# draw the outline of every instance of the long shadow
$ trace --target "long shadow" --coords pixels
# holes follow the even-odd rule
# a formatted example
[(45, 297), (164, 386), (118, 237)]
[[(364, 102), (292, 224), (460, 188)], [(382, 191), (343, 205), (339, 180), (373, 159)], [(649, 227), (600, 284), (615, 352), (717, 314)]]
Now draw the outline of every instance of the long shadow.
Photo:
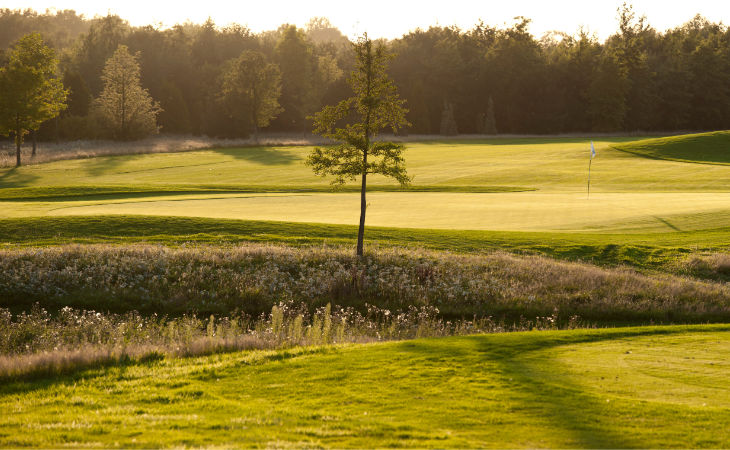
[(3, 171), (0, 169), (0, 189), (5, 188), (14, 188), (27, 186), (39, 177), (27, 173), (19, 173), (17, 166)]
[[(225, 165), (226, 161), (208, 162), (202, 162), (198, 164), (188, 164), (146, 168), (137, 170), (119, 171), (120, 167), (127, 163), (150, 156), (147, 154), (135, 154), (131, 155), (102, 156), (90, 159), (84, 168), (87, 174), (93, 176), (101, 176), (107, 174), (150, 172), (161, 170), (212, 165)], [(206, 149), (200, 151), (208, 151), (264, 165), (287, 165), (292, 164), (302, 159), (288, 151), (273, 147), (243, 147), (235, 148)]]
[[(450, 139), (440, 140), (436, 139), (430, 140), (405, 142), (406, 145), (410, 144), (427, 145), (437, 145), (441, 146), (446, 145), (473, 146), (503, 146), (526, 145), (557, 144), (561, 143), (568, 144), (584, 143), (589, 144), (591, 137), (541, 137), (506, 137), (479, 139)], [(640, 136), (632, 137), (628, 136), (620, 137), (603, 137), (599, 136), (592, 139), (601, 143), (616, 144), (657, 137), (655, 136)]]
[(289, 165), (303, 159), (291, 153), (290, 151), (275, 147), (261, 147), (220, 148), (207, 150), (213, 152), (232, 157), (236, 159), (240, 159), (255, 163), (269, 166), (276, 165)]
[[(524, 357), (532, 353), (567, 345), (597, 342), (622, 338), (683, 333), (694, 328), (688, 327), (622, 329), (598, 332), (592, 330), (577, 334), (561, 333), (542, 334), (531, 333), (519, 341), (508, 333), (501, 335), (474, 336), (470, 338), (476, 340), (478, 351), (487, 359), (500, 367), (500, 373), (504, 380), (509, 380), (510, 388), (516, 395), (515, 400), (519, 400), (528, 410), (537, 405), (548, 412), (542, 418), (555, 427), (556, 432), (567, 432), (582, 448), (637, 448), (645, 446), (628, 435), (607, 430), (604, 425), (609, 418), (605, 414), (607, 404), (585, 392), (564, 374), (564, 368), (556, 366), (546, 359), (540, 361), (543, 368), (548, 367), (551, 374), (549, 383), (530, 375), (531, 367), (524, 361)], [(427, 340), (414, 343), (405, 343), (401, 347), (402, 351), (434, 356), (449, 349), (435, 345)], [(711, 331), (730, 331), (730, 325), (713, 327)], [(702, 328), (694, 327), (695, 331), (702, 332)], [(449, 352), (448, 357), (458, 356)]]

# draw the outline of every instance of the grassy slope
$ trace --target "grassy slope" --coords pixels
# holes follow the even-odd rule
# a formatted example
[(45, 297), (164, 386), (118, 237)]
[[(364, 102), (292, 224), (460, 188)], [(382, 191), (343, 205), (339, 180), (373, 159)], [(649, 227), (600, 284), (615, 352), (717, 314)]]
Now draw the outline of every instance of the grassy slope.
[(13, 412), (0, 420), (0, 446), (58, 447), (63, 445), (146, 447), (179, 446), (274, 446), (373, 447), (396, 446), (453, 448), (458, 447), (726, 447), (730, 445), (730, 386), (727, 379), (728, 326), (694, 326), (521, 333), (424, 340), (334, 348), (227, 354), (181, 360), (164, 359), (143, 364), (87, 371), (59, 379), (4, 383), (0, 388), (0, 409)]
[(726, 131), (713, 132), (648, 139), (625, 143), (615, 144), (611, 147), (616, 149), (634, 154), (651, 158), (685, 162), (692, 162), (708, 164), (730, 165), (730, 132)]
[[(227, 220), (199, 218), (139, 216), (52, 217), (0, 219), (0, 246), (42, 246), (69, 243), (122, 243), (149, 242), (175, 246), (187, 243), (216, 244), (233, 244), (246, 241), (275, 242), (292, 245), (335, 244), (353, 245), (357, 230), (355, 226), (284, 222)], [(604, 265), (625, 264), (644, 269), (672, 271), (690, 254), (707, 253), (730, 250), (727, 238), (730, 228), (688, 232), (636, 234), (505, 232), (483, 231), (441, 230), (370, 227), (365, 234), (369, 245), (412, 246), (463, 252), (473, 252), (501, 250), (539, 254), (571, 260), (582, 260)]]

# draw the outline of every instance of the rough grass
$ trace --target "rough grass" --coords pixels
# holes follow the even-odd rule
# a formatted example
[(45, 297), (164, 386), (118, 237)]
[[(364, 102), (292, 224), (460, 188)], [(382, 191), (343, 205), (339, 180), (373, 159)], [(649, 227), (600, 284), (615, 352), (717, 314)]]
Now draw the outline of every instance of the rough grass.
[(724, 448), (730, 446), (730, 387), (727, 376), (728, 326), (694, 326), (512, 333), (365, 345), (235, 353), (182, 360), (163, 358), (136, 364), (90, 370), (59, 378), (5, 383), (0, 386), (0, 410), (8, 412), (0, 421), (0, 447), (59, 447), (63, 446), (126, 447), (251, 447), (255, 446), (463, 448), (505, 447), (604, 448)]
[(717, 131), (713, 132), (647, 139), (612, 145), (615, 149), (650, 158), (669, 160), (675, 161), (726, 165), (730, 164), (730, 131)]
[(730, 321), (730, 287), (726, 284), (701, 281), (668, 275), (645, 275), (624, 268), (610, 269), (583, 264), (561, 262), (538, 256), (516, 256), (503, 253), (465, 255), (419, 250), (380, 249), (359, 260), (350, 249), (328, 247), (291, 247), (249, 244), (235, 247), (168, 248), (156, 246), (78, 246), (0, 250), (0, 306), (28, 309), (34, 302), (56, 309), (66, 306), (104, 311), (179, 314), (197, 311), (206, 314), (227, 314), (236, 310), (255, 316), (268, 311), (281, 300), (288, 300), (309, 310), (329, 304), (351, 307), (364, 312), (369, 305), (392, 310), (427, 307), (436, 308), (446, 318), (496, 317), (512, 320), (557, 314), (563, 317), (578, 316), (592, 322), (606, 323)]

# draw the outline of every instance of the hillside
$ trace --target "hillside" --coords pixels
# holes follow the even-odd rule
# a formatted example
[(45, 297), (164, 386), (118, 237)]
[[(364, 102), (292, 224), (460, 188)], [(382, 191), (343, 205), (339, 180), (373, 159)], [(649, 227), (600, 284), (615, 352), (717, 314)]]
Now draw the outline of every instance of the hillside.
[(730, 164), (730, 131), (718, 131), (714, 132), (655, 138), (623, 143), (613, 144), (613, 148), (619, 150), (646, 157), (660, 159), (685, 162), (712, 164)]

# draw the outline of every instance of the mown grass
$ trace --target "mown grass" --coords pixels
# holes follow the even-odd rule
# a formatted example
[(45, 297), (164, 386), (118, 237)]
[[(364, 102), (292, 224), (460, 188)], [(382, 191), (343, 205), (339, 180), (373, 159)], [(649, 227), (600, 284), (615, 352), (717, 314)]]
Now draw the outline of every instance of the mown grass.
[[(311, 147), (274, 147), (212, 149), (192, 152), (118, 156), (54, 162), (18, 168), (0, 169), (0, 188), (19, 188), (53, 186), (205, 186), (244, 187), (263, 186), (283, 190), (310, 187), (327, 188), (329, 180), (316, 177), (304, 162)], [(459, 186), (463, 187), (496, 186), (538, 189), (547, 192), (581, 192), (585, 190), (590, 139), (526, 139), (454, 141), (409, 143), (405, 154), (409, 174), (413, 176), (413, 186)], [(716, 165), (701, 165), (645, 158), (611, 148), (615, 145), (641, 140), (637, 138), (595, 139), (598, 156), (592, 167), (592, 189), (596, 192), (727, 192), (730, 185), (730, 169)], [(369, 177), (370, 186), (396, 186), (393, 182), (381, 177)]]
[(727, 377), (728, 326), (692, 326), (512, 333), (378, 344), (222, 354), (181, 360), (164, 358), (141, 363), (85, 371), (58, 378), (6, 383), (0, 386), (0, 409), (9, 412), (0, 422), (0, 446), (189, 447), (216, 446), (398, 447), (453, 448), (509, 447), (656, 448), (668, 447), (721, 448), (730, 446), (730, 388)]
[(611, 145), (615, 149), (650, 158), (669, 160), (675, 161), (726, 165), (730, 164), (730, 132), (726, 131), (712, 132), (647, 139)]
[[(638, 269), (692, 275), (710, 279), (727, 280), (730, 275), (724, 271), (707, 270), (700, 265), (688, 266), (690, 260), (728, 252), (730, 243), (727, 238), (730, 228), (667, 233), (636, 233), (628, 234), (604, 233), (509, 232), (368, 227), (365, 235), (368, 245), (378, 247), (414, 247), (468, 253), (478, 253), (499, 250), (523, 254), (534, 254), (607, 266), (627, 265)], [(116, 215), (112, 216), (38, 217), (0, 219), (0, 245), (6, 247), (26, 247), (59, 245), (73, 243), (83, 244), (98, 243), (152, 243), (175, 247), (185, 244), (225, 245), (247, 242), (267, 242), (291, 245), (354, 245), (357, 230), (355, 226), (306, 223), (234, 220), (199, 218)]]

